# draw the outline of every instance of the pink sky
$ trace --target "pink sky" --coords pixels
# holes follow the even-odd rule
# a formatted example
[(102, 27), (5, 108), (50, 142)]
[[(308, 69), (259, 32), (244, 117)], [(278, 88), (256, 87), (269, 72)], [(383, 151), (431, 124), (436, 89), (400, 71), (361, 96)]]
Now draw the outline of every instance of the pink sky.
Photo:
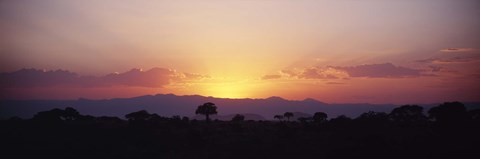
[[(480, 101), (480, 35), (480, 3), (473, 0), (446, 1), (440, 0), (410, 1), (336, 1), (304, 0), (292, 1), (282, 0), (250, 1), (220, 0), (194, 1), (65, 1), (57, 0), (35, 1), (22, 1), (9, 0), (0, 2), (0, 73), (0, 99), (57, 99), (133, 97), (147, 94), (170, 93), (182, 95), (197, 94), (207, 96), (234, 98), (264, 98), (272, 96), (281, 96), (288, 99), (303, 99), (309, 97), (332, 103), (357, 102), (406, 104), (440, 102), (456, 100), (463, 101)], [(25, 71), (21, 68), (34, 68)]]

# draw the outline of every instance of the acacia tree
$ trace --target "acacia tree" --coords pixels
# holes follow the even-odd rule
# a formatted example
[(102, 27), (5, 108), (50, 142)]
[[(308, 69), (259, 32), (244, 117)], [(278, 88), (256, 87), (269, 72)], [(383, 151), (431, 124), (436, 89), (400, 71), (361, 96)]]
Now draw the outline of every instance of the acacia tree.
[(216, 110), (217, 108), (215, 104), (210, 102), (206, 102), (208, 103), (204, 103), (203, 105), (199, 105), (197, 108), (195, 113), (197, 114), (201, 114), (206, 116), (206, 120), (207, 122), (211, 120), (210, 119), (209, 116), (215, 114), (217, 114), (217, 110)]
[(461, 122), (467, 119), (468, 118), (466, 108), (463, 103), (457, 102), (446, 102), (444, 103), (439, 105), (439, 106), (431, 108), (428, 112), (430, 118), (439, 123), (444, 124), (453, 124)]
[(78, 119), (81, 116), (79, 112), (75, 109), (71, 107), (67, 107), (63, 112), (63, 113), (62, 117), (66, 120), (70, 120), (69, 121)]
[(474, 121), (478, 121), (476, 122), (480, 121), (480, 109), (476, 109), (468, 111), (468, 115), (470, 120)]
[(59, 109), (57, 108), (47, 111), (40, 112), (35, 115), (33, 119), (37, 120), (50, 121), (69, 121), (76, 120), (83, 117), (78, 111), (73, 108), (69, 107), (68, 107), (64, 109), (66, 110)]
[(295, 115), (291, 112), (285, 112), (284, 115), (285, 118), (286, 116), (287, 120), (288, 122), (290, 118), (294, 116)]
[(145, 110), (141, 110), (139, 111), (130, 113), (125, 115), (126, 118), (130, 121), (144, 121), (148, 120), (151, 116), (151, 114), (150, 114)]
[(232, 119), (232, 121), (236, 122), (240, 122), (245, 120), (245, 116), (240, 114), (236, 114)]
[(275, 114), (274, 119), (278, 119), (280, 121), (285, 117), (282, 115), (276, 115)]
[(403, 105), (403, 106), (393, 109), (391, 113), (389, 114), (389, 118), (394, 121), (397, 122), (411, 123), (418, 122), (426, 120), (426, 116), (423, 113), (423, 108), (417, 105)]
[(313, 119), (315, 122), (320, 123), (325, 122), (328, 117), (328, 115), (326, 113), (322, 112), (316, 112), (313, 117)]
[(373, 111), (369, 111), (364, 113), (363, 113), (356, 119), (358, 120), (371, 122), (374, 121), (387, 121), (388, 119), (388, 114), (387, 114), (384, 112), (377, 112)]

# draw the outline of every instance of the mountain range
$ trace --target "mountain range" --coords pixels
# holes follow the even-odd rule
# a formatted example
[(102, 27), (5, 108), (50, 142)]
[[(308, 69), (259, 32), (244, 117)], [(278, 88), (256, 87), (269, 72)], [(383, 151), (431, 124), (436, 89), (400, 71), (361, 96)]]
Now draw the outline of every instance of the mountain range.
[[(146, 110), (151, 113), (156, 113), (162, 116), (170, 117), (176, 115), (202, 119), (195, 112), (197, 106), (207, 102), (212, 102), (216, 104), (218, 113), (213, 119), (228, 120), (236, 114), (241, 114), (245, 115), (247, 120), (272, 120), (274, 115), (281, 114), (285, 112), (296, 112), (294, 118), (310, 116), (316, 112), (325, 112), (331, 118), (341, 115), (345, 115), (354, 118), (367, 111), (388, 112), (399, 105), (387, 104), (350, 103), (346, 104), (332, 104), (326, 103), (310, 98), (302, 100), (289, 100), (278, 97), (271, 97), (264, 99), (252, 99), (248, 98), (240, 99), (219, 98), (194, 95), (179, 96), (172, 94), (159, 94), (155, 95), (148, 95), (130, 98), (119, 98), (95, 100), (82, 98), (75, 100), (0, 100), (0, 119), (5, 119), (15, 116), (23, 118), (31, 118), (38, 112), (58, 108), (72, 107), (78, 110), (82, 114), (97, 116), (115, 116), (123, 118), (125, 114), (140, 110)], [(479, 103), (465, 103), (468, 109), (478, 108)], [(423, 105), (425, 113), (430, 108), (439, 104), (429, 104)]]

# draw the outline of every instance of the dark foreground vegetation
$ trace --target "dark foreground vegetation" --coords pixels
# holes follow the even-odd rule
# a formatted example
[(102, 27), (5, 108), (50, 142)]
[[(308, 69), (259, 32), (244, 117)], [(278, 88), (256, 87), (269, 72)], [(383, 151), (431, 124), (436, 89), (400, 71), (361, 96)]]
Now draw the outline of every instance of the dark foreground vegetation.
[(207, 115), (216, 114), (216, 106), (212, 103), (206, 103), (197, 109), (195, 113), (206, 115), (207, 121), (190, 120), (184, 116), (164, 117), (144, 111), (134, 112), (126, 115), (126, 120), (115, 117), (97, 117), (82, 115), (73, 108), (57, 109), (38, 113), (34, 118), (26, 120), (15, 118), (0, 121), (0, 142), (2, 158), (111, 158), (115, 159), (126, 158), (192, 158), (201, 159), (218, 158), (225, 159), (240, 158), (244, 159), (259, 158), (267, 159), (288, 158), (292, 159), (303, 158), (403, 158), (477, 158), (480, 145), (480, 110), (466, 110), (462, 103), (453, 102), (442, 104), (429, 110), (424, 114), (423, 107), (412, 105), (401, 106), (389, 113), (377, 112), (367, 112), (354, 119), (342, 115), (328, 120), (328, 114), (317, 112), (312, 118), (301, 118), (296, 121), (292, 113), (287, 112), (282, 115), (275, 115), (276, 121), (244, 121), (243, 115), (237, 115), (230, 121), (209, 121)]

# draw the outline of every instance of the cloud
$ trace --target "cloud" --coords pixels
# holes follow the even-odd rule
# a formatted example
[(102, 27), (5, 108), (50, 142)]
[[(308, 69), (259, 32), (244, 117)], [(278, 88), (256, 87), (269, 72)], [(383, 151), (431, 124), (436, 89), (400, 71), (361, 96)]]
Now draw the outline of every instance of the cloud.
[(280, 71), (280, 75), (266, 75), (262, 77), (262, 79), (267, 80), (272, 79), (276, 79), (284, 77), (300, 79), (344, 79), (348, 78), (348, 74), (346, 72), (332, 68), (328, 67), (327, 68), (315, 67), (308, 67), (310, 68), (296, 69), (285, 69)]
[(75, 73), (63, 70), (49, 71), (34, 69), (22, 69), (18, 71), (7, 73), (0, 73), (1, 88), (24, 88), (39, 87), (62, 86), (91, 87), (99, 87), (122, 86), (145, 87), (158, 88), (169, 84), (173, 81), (192, 80), (208, 77), (199, 74), (181, 73), (171, 69), (159, 68), (153, 68), (144, 72), (142, 69), (135, 69), (122, 73), (114, 73), (99, 77), (93, 76), (81, 76)]
[(21, 69), (21, 70), (9, 73), (0, 73), (0, 85), (3, 89), (3, 87), (32, 87), (45, 86), (62, 85), (66, 85), (74, 83), (78, 80), (79, 76), (77, 74), (67, 71), (62, 70), (50, 71), (41, 70), (33, 69)]
[(280, 73), (289, 77), (294, 77), (298, 76), (299, 73), (295, 70), (294, 69), (288, 70), (290, 69), (283, 69), (285, 70), (281, 70)]
[(279, 79), (283, 76), (279, 75), (265, 75), (260, 79), (265, 80)]
[(480, 59), (468, 57), (451, 57), (453, 58), (439, 59), (432, 61), (432, 63), (444, 64), (455, 63), (465, 63), (478, 61)]
[(342, 85), (347, 83), (337, 82), (328, 82), (325, 84), (334, 85)]
[(480, 79), (480, 73), (473, 73), (475, 74), (470, 74), (470, 77), (478, 79)]
[[(370, 78), (400, 78), (413, 77), (426, 76), (429, 74), (425, 74), (423, 70), (408, 68), (394, 65), (390, 63), (385, 63), (381, 64), (374, 64), (354, 66), (345, 67), (341, 66), (314, 67), (305, 68), (301, 69), (289, 69), (281, 70), (280, 73), (284, 76), (289, 78), (304, 79), (345, 79), (365, 77)], [(270, 79), (266, 75), (261, 79)], [(276, 78), (283, 77), (279, 75), (274, 77)]]
[(445, 67), (437, 66), (428, 66), (429, 70), (429, 71), (434, 72), (439, 72), (445, 69), (443, 68)]
[(398, 66), (396, 66), (390, 63), (384, 63), (382, 64), (375, 64), (363, 65), (348, 67), (333, 67), (333, 68), (347, 72), (350, 77), (359, 77), (380, 78), (397, 78), (412, 77), (425, 76), (423, 75), (421, 70), (414, 69)]
[(336, 69), (330, 67), (328, 68), (310, 67), (312, 68), (308, 68), (304, 69), (302, 73), (298, 76), (299, 78), (308, 79), (337, 79), (348, 78), (348, 74), (346, 72)]
[(480, 57), (472, 56), (474, 57), (457, 57), (439, 58), (431, 58), (427, 59), (417, 60), (415, 62), (423, 63), (440, 64), (454, 64), (467, 63), (480, 61)]
[(440, 52), (448, 52), (453, 53), (464, 52), (468, 52), (479, 51), (480, 49), (474, 48), (443, 48), (445, 49), (441, 49)]
[(182, 79), (191, 80), (196, 80), (208, 78), (212, 78), (210, 77), (212, 76), (199, 74), (193, 73), (182, 73), (184, 74), (180, 74), (180, 78)]
[[(127, 72), (118, 74), (117, 73), (113, 74), (106, 75), (106, 76), (95, 79), (101, 82), (99, 86), (106, 85), (122, 85), (129, 86), (152, 87), (161, 87), (165, 85), (169, 84), (171, 78), (175, 77), (175, 71), (169, 69), (159, 68), (153, 68), (147, 71), (143, 71), (142, 69), (133, 69)], [(95, 82), (97, 81), (92, 81)]]

